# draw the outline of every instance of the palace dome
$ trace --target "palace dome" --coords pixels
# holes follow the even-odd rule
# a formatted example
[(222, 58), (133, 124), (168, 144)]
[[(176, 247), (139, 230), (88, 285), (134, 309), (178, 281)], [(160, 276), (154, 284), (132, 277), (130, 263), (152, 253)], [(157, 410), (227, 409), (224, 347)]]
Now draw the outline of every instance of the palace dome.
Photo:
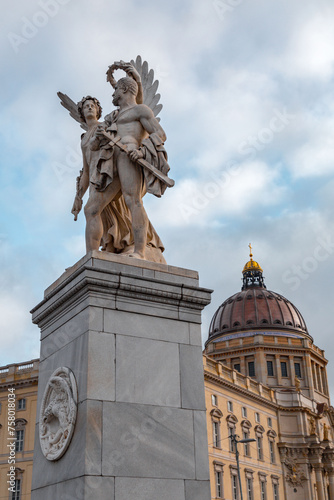
[(275, 292), (267, 290), (262, 275), (263, 271), (258, 263), (252, 260), (252, 254), (250, 254), (250, 261), (245, 264), (243, 271), (243, 283), (242, 290), (225, 300), (217, 310), (212, 319), (209, 329), (209, 335), (208, 342), (215, 338), (224, 336), (231, 333), (256, 330), (259, 333), (265, 330), (273, 331), (273, 335), (277, 330), (298, 333), (311, 338), (308, 332), (306, 324), (300, 312), (291, 302), (281, 295)]

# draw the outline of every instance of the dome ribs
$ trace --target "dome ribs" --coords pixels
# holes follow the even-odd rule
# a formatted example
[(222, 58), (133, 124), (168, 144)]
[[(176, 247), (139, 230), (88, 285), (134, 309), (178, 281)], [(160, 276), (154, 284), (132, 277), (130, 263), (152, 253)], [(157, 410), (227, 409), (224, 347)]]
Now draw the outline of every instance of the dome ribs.
[(294, 331), (297, 333), (305, 333), (309, 335), (304, 319), (298, 309), (288, 300), (281, 295), (263, 288), (250, 287), (235, 294), (229, 298), (218, 308), (211, 321), (209, 331), (209, 337), (215, 337), (238, 331), (261, 330), (269, 330), (272, 328), (276, 330)]

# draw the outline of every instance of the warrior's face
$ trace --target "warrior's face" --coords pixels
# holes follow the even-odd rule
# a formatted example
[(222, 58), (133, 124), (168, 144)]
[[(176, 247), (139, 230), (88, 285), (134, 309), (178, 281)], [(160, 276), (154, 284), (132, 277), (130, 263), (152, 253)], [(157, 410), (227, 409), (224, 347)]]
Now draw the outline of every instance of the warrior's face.
[(97, 119), (97, 113), (98, 111), (96, 106), (93, 100), (86, 100), (83, 105), (82, 110), (85, 120), (90, 119)]
[(114, 94), (113, 92), (113, 96), (112, 94), (113, 99), (112, 101), (115, 106), (119, 106), (121, 97), (124, 92), (122, 88), (117, 84), (116, 83)]

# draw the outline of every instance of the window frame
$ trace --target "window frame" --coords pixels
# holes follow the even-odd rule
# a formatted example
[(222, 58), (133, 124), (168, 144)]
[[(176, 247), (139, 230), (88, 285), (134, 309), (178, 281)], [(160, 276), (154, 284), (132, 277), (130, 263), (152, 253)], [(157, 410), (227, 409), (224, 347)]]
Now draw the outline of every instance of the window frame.
[[(274, 365), (273, 360), (268, 360), (266, 361), (267, 365), (267, 375), (268, 377), (272, 377), (276, 376), (274, 374)], [(269, 367), (270, 365), (270, 369), (269, 371)]]
[(255, 361), (253, 360), (251, 360), (247, 362), (247, 367), (248, 375), (251, 379), (252, 378), (256, 377), (255, 365)]
[(22, 411), (26, 410), (26, 398), (21, 398), (17, 400), (17, 411)]
[[(288, 362), (286, 360), (282, 360), (280, 361), (281, 371), (281, 377), (284, 378), (289, 378), (288, 367)], [(286, 373), (284, 376), (283, 372)], [(283, 371), (283, 367), (284, 365), (284, 369)]]

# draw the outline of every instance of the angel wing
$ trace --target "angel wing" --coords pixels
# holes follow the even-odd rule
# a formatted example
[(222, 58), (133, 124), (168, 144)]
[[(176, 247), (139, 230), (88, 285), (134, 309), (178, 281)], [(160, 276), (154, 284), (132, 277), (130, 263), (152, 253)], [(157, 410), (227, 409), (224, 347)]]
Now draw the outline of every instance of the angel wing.
[[(147, 61), (142, 62), (142, 58), (138, 55), (135, 61), (133, 60), (130, 61), (131, 63), (136, 69), (140, 75), (143, 89), (143, 103), (152, 109), (155, 117), (157, 117), (161, 110), (163, 106), (159, 102), (161, 96), (157, 91), (159, 85), (159, 81), (154, 79), (154, 73), (153, 69), (149, 69)], [(160, 122), (160, 117), (156, 119)]]
[(77, 104), (73, 101), (67, 95), (60, 92), (57, 92), (58, 97), (60, 98), (61, 104), (64, 108), (68, 110), (71, 117), (75, 119), (78, 123), (79, 122), (82, 128), (87, 131), (89, 129), (88, 128), (86, 124), (82, 119), (78, 111), (78, 109)]

